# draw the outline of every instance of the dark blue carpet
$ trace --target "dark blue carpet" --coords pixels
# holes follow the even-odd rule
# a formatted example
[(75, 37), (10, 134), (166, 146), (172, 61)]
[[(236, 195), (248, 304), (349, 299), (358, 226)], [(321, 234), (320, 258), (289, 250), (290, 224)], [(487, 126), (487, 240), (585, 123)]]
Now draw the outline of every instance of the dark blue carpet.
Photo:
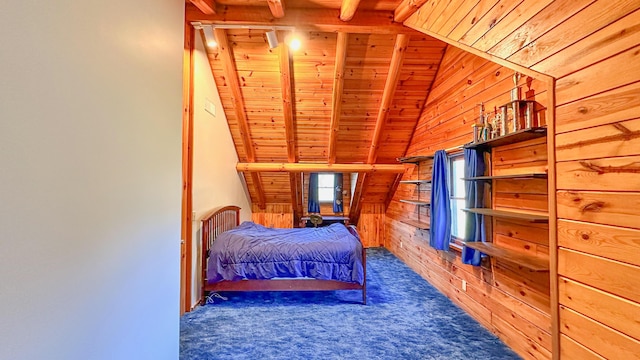
[(452, 359), (520, 359), (498, 339), (384, 248), (367, 249), (367, 305), (360, 304), (361, 295), (359, 291), (312, 292), (267, 292), (223, 293), (228, 300), (215, 299), (214, 303), (199, 307), (182, 317), (180, 333), (180, 359), (189, 359)]

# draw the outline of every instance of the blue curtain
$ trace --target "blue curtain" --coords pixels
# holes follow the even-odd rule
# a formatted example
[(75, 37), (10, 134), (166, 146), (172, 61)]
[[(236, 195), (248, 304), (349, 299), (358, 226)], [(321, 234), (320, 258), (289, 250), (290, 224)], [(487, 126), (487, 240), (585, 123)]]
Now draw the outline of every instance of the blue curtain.
[(343, 173), (336, 173), (334, 176), (334, 190), (335, 192), (333, 206), (333, 213), (343, 213), (343, 196), (342, 192), (343, 188)]
[(320, 209), (318, 189), (318, 173), (311, 173), (310, 176), (309, 185), (308, 208), (308, 213), (320, 213)]
[[(465, 225), (465, 242), (470, 241), (486, 241), (484, 216), (479, 214), (465, 213), (466, 218)], [(474, 149), (464, 149), (465, 171), (465, 177), (470, 177), (483, 176), (485, 172), (485, 165), (483, 153)], [(484, 193), (485, 181), (466, 181), (465, 187), (466, 193), (466, 199), (465, 204), (467, 208), (480, 208), (484, 207)], [(482, 253), (465, 246), (462, 252), (462, 263), (479, 266), (481, 262)]]
[(451, 218), (450, 201), (447, 176), (448, 170), (448, 159), (445, 151), (441, 150), (436, 152), (434, 157), (432, 177), (430, 227), (430, 245), (436, 249), (441, 250), (449, 250), (449, 245), (451, 237)]

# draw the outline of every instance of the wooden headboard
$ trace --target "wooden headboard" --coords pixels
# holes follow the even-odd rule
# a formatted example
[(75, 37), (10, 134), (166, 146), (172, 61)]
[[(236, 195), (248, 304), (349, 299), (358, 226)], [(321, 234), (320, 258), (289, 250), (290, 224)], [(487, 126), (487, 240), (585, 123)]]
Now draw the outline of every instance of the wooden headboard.
[(226, 206), (213, 211), (202, 220), (202, 275), (202, 294), (204, 294), (204, 285), (206, 282), (206, 265), (209, 254), (209, 250), (217, 236), (223, 232), (237, 227), (240, 221), (239, 217), (240, 207), (234, 206)]

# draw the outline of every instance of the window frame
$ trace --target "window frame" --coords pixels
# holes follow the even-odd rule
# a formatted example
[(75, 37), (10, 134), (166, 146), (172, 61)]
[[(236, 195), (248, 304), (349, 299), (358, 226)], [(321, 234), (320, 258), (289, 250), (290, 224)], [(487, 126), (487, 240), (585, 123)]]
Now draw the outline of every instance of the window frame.
[[(335, 173), (318, 173), (318, 202), (321, 204), (332, 204), (335, 200)], [(332, 180), (332, 182), (331, 180), (332, 186), (331, 187), (321, 186), (321, 183), (320, 178), (323, 176), (331, 176)], [(327, 200), (321, 199), (321, 193), (320, 189), (330, 189), (328, 188), (332, 189), (331, 193), (332, 195), (330, 200)]]
[[(452, 205), (451, 207), (452, 223), (450, 243), (450, 246), (455, 249), (461, 249), (464, 243), (464, 239), (454, 234), (454, 227), (453, 216), (456, 214), (452, 211), (454, 210), (453, 203), (455, 201), (466, 200), (466, 191), (464, 187), (463, 188), (464, 193), (462, 197), (458, 196), (453, 192), (455, 188), (454, 183), (457, 177), (464, 177), (464, 170), (466, 166), (463, 152), (457, 152), (448, 154), (448, 164), (449, 170), (448, 175), (449, 198)], [(462, 160), (463, 166), (463, 173), (458, 175), (454, 174), (454, 162)], [(463, 208), (465, 206), (463, 203)]]

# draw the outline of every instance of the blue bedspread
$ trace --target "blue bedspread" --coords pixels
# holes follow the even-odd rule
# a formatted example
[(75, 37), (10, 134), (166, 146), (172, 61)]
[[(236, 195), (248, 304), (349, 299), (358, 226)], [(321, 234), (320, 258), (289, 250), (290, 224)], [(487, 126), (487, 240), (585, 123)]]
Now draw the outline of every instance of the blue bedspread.
[(268, 228), (252, 222), (243, 222), (238, 228), (220, 234), (211, 247), (207, 270), (207, 281), (211, 283), (226, 280), (257, 279), (269, 279), (277, 277), (308, 277), (318, 279), (339, 281), (362, 284), (364, 279), (362, 256), (362, 246), (357, 236), (353, 234), (342, 224), (333, 224), (328, 227), (283, 229)]

